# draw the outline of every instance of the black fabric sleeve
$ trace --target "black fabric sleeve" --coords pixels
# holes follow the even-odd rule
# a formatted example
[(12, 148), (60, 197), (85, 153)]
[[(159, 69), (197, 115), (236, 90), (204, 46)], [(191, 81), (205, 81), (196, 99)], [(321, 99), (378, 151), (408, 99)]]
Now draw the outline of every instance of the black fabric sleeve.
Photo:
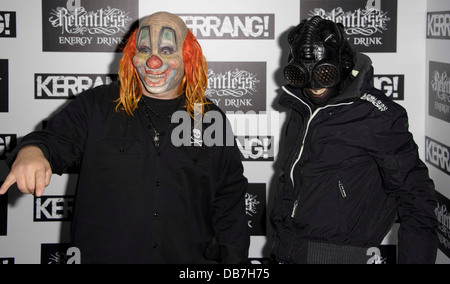
[[(240, 152), (234, 142), (234, 145), (226, 145), (222, 147), (221, 156), (219, 160), (221, 170), (218, 177), (216, 193), (214, 203), (214, 228), (217, 244), (212, 246), (211, 252), (220, 259), (219, 262), (227, 264), (246, 263), (248, 259), (248, 252), (250, 241), (249, 231), (247, 221), (245, 205), (245, 196), (247, 191), (248, 183), (247, 179), (243, 175), (243, 167)], [(226, 120), (227, 135), (233, 135), (233, 141), (235, 140), (229, 124)]]
[(94, 90), (90, 90), (81, 94), (77, 97), (59, 112), (50, 119), (45, 130), (35, 131), (25, 136), (13, 151), (7, 161), (10, 166), (12, 165), (18, 152), (24, 147), (28, 145), (34, 145), (40, 148), (50, 163), (53, 173), (60, 175), (72, 167), (80, 162), (88, 129), (89, 116), (92, 106), (92, 99)]
[(376, 160), (386, 193), (394, 197), (397, 205), (400, 224), (398, 236), (398, 263), (435, 263), (437, 248), (437, 236), (435, 231), (437, 227), (437, 221), (434, 211), (436, 207), (436, 201), (433, 181), (429, 177), (427, 168), (419, 157), (418, 148), (411, 134), (408, 130), (408, 118), (405, 110), (401, 106), (390, 105), (388, 110), (377, 121), (377, 126), (373, 126), (374, 132), (369, 145), (370, 153)]

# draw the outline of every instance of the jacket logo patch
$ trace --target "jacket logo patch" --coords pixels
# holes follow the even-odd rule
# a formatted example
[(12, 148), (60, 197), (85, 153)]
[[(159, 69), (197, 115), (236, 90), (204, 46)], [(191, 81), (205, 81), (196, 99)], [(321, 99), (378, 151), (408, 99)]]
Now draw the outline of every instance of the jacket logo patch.
[(382, 112), (388, 110), (388, 107), (380, 101), (380, 100), (369, 94), (364, 94), (361, 98), (361, 100), (365, 100), (371, 103)]

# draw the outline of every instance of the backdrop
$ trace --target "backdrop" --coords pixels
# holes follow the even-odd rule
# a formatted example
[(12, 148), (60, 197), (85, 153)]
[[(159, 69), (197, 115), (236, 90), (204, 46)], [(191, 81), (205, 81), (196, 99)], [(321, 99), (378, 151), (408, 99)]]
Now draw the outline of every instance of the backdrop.
[[(319, 15), (344, 24), (348, 38), (357, 50), (370, 56), (374, 63), (376, 77), (374, 83), (390, 97), (407, 109), (410, 119), (410, 129), (435, 181), (439, 202), (435, 215), (440, 221), (440, 248), (437, 263), (449, 263), (449, 245), (450, 219), (447, 209), (450, 193), (449, 129), (450, 87), (448, 76), (450, 69), (449, 47), (450, 23), (450, 4), (445, 0), (315, 0), (244, 0), (168, 0), (164, 1), (122, 0), (18, 0), (14, 1), (0, 0), (0, 185), (9, 171), (4, 161), (21, 138), (31, 131), (45, 127), (46, 120), (82, 91), (115, 80), (120, 56), (118, 47), (131, 28), (137, 25), (139, 19), (158, 11), (168, 11), (181, 17), (199, 40), (209, 64), (207, 96), (226, 112), (232, 123), (242, 156), (246, 175), (250, 182), (246, 200), (248, 224), (252, 233), (250, 255), (254, 263), (265, 263), (270, 253), (272, 231), (268, 220), (279, 169), (277, 158), (280, 137), (286, 118), (286, 112), (278, 106), (277, 101), (281, 86), (286, 84), (280, 71), (287, 61), (288, 48), (287, 32), (304, 18)], [(69, 232), (77, 175), (73, 174), (54, 175), (43, 197), (22, 196), (15, 187), (0, 199), (0, 264), (25, 263), (57, 263), (76, 262), (76, 251), (69, 250)], [(383, 263), (396, 263), (396, 224), (378, 249)]]

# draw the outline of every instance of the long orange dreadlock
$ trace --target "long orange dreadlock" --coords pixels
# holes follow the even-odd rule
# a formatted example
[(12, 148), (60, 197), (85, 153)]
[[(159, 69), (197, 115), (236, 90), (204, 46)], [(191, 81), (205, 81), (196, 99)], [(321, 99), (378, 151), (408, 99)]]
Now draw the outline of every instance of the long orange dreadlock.
[[(178, 92), (181, 96), (184, 92), (186, 101), (185, 106), (187, 112), (193, 117), (196, 111), (195, 107), (199, 104), (202, 106), (202, 115), (204, 112), (204, 106), (208, 104), (204, 94), (207, 88), (207, 62), (202, 52), (201, 47), (192, 32), (188, 30), (183, 46), (183, 58), (185, 74), (178, 88)], [(133, 112), (137, 109), (138, 103), (142, 96), (142, 91), (140, 83), (140, 79), (136, 69), (133, 64), (132, 60), (136, 52), (136, 40), (137, 30), (135, 30), (129, 38), (127, 43), (123, 51), (123, 55), (120, 61), (118, 75), (120, 82), (120, 96), (117, 101), (116, 111), (125, 111), (129, 116), (133, 116)]]

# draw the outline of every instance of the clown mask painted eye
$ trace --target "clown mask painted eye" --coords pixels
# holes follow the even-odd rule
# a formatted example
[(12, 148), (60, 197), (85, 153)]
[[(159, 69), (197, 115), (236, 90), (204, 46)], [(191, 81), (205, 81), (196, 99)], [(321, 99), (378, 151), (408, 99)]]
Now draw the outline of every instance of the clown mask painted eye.
[(143, 27), (140, 31), (136, 46), (139, 52), (144, 53), (151, 53), (151, 48), (152, 46), (150, 32), (150, 27)]
[(162, 47), (160, 51), (161, 54), (164, 55), (169, 55), (174, 53), (175, 51), (176, 50), (172, 47), (168, 46), (166, 47)]
[(160, 54), (164, 55), (168, 55), (172, 54), (177, 51), (177, 48), (176, 35), (174, 30), (166, 27), (162, 29), (161, 34), (159, 49)]

